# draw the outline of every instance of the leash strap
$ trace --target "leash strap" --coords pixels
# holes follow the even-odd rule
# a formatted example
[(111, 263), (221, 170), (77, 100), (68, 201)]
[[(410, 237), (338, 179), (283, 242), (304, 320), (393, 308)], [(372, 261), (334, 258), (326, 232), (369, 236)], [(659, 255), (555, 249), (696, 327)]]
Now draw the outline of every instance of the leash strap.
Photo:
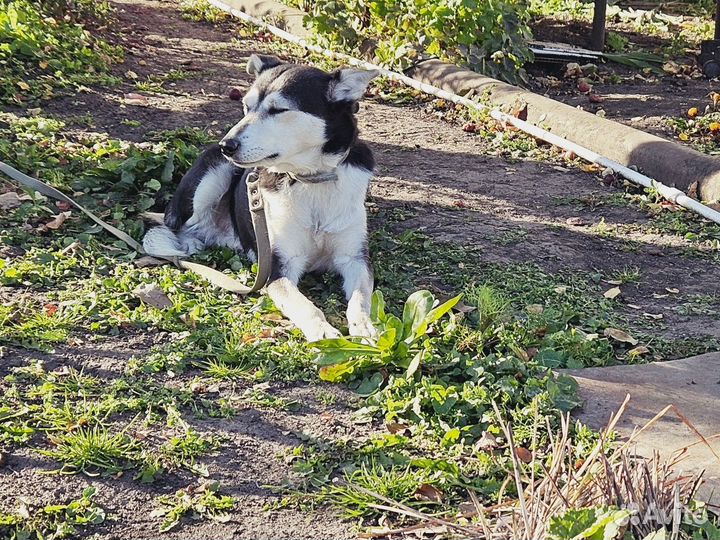
[[(245, 295), (258, 291), (266, 285), (270, 277), (272, 254), (262, 196), (259, 187), (259, 175), (255, 169), (245, 173), (245, 179), (252, 222), (256, 238), (258, 271), (253, 286), (248, 286), (229, 276), (217, 270), (201, 264), (175, 258), (152, 256), (172, 263), (181, 268), (193, 271), (214, 285), (234, 293)], [(140, 254), (146, 254), (141, 244), (124, 232), (102, 220), (90, 211), (57, 189), (35, 178), (30, 177), (0, 160), (0, 171), (24, 187), (31, 189), (51, 198), (65, 202), (81, 211), (97, 224)]]

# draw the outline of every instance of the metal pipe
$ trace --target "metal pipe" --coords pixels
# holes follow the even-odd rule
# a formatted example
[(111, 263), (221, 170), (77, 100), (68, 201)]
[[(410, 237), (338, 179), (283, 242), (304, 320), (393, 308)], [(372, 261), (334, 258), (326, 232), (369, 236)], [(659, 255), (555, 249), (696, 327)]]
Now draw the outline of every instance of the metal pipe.
[(469, 108), (486, 112), (498, 122), (509, 124), (534, 137), (571, 152), (588, 161), (611, 170), (629, 180), (644, 187), (655, 189), (662, 197), (687, 209), (697, 213), (720, 225), (720, 213), (692, 198), (676, 188), (667, 186), (613, 160), (546, 130), (498, 110), (404, 75), (342, 53), (335, 52), (310, 43), (306, 39), (297, 36), (230, 6), (219, 0), (208, 0), (212, 5), (239, 18), (262, 28), (281, 38), (296, 44), (310, 51), (332, 58), (341, 59), (351, 65), (365, 69), (378, 71), (382, 75), (390, 79), (398, 81), (418, 90)]

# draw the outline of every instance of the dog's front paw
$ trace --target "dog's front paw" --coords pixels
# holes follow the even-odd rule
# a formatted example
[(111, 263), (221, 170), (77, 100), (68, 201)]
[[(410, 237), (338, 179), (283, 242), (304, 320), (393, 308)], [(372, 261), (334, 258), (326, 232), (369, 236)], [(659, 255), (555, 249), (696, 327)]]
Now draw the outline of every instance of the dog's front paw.
[(377, 331), (371, 321), (369, 316), (365, 315), (348, 320), (349, 334), (353, 336), (365, 337), (370, 338), (376, 336)]
[(326, 321), (323, 321), (301, 328), (308, 342), (312, 342), (324, 339), (332, 339), (341, 337), (341, 333)]

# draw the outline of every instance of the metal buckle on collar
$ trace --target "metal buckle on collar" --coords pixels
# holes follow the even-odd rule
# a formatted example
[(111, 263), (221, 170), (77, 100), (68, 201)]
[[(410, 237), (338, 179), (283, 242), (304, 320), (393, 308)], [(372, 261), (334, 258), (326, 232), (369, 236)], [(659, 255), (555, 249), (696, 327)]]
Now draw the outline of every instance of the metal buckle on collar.
[(263, 210), (263, 200), (259, 185), (259, 174), (255, 168), (247, 174), (246, 179), (249, 206), (251, 211), (256, 212)]

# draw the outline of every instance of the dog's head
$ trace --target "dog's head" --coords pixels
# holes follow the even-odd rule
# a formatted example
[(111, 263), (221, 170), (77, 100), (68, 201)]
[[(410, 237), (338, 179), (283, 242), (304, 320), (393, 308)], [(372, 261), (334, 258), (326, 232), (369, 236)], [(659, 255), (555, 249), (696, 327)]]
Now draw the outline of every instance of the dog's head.
[(257, 78), (243, 99), (244, 117), (225, 136), (220, 143), (223, 154), (237, 165), (245, 167), (259, 166), (271, 168), (278, 172), (312, 173), (334, 167), (358, 137), (354, 116), (357, 106), (369, 83), (378, 73), (374, 71), (342, 69), (329, 73), (310, 66), (284, 63), (274, 56), (251, 55), (246, 70)]

